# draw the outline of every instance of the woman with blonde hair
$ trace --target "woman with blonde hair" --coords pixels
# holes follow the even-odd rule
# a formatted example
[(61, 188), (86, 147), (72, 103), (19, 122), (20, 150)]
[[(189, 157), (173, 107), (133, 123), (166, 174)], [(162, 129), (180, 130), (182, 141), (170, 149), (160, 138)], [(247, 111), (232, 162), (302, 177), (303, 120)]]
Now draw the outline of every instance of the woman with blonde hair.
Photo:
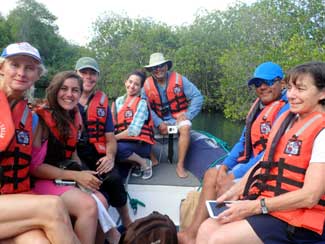
[(54, 243), (58, 244), (63, 243), (79, 243), (73, 232), (68, 214), (60, 198), (53, 196), (40, 196), (34, 195), (30, 188), (29, 168), (32, 151), (32, 115), (24, 98), (26, 93), (31, 86), (38, 80), (45, 70), (38, 50), (26, 42), (9, 44), (3, 51), (0, 58), (0, 104), (2, 113), (0, 121), (1, 134), (0, 163), (0, 243)]

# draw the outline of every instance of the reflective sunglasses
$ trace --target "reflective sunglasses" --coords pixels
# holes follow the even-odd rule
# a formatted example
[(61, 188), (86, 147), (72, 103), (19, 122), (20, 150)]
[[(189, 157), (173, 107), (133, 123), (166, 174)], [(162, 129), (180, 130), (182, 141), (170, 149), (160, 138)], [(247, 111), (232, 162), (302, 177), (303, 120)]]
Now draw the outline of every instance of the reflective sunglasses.
[(257, 80), (254, 84), (255, 88), (259, 88), (262, 84), (267, 84), (265, 85), (270, 86), (274, 85), (275, 82), (279, 81), (279, 79), (268, 80), (264, 80), (261, 79)]
[(166, 65), (166, 63), (162, 63), (162, 64), (154, 66), (150, 68), (150, 71), (156, 71), (158, 68), (161, 69)]

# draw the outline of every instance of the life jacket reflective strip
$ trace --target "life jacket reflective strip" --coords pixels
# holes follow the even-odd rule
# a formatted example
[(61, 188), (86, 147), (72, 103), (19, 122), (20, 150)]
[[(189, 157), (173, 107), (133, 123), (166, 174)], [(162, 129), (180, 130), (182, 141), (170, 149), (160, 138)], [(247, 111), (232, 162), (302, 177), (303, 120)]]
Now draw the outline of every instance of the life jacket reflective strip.
[(242, 163), (246, 163), (250, 159), (252, 152), (255, 157), (266, 148), (266, 145), (270, 131), (278, 113), (285, 104), (284, 100), (278, 100), (271, 103), (266, 106), (259, 112), (260, 105), (261, 103), (260, 99), (256, 99), (249, 112), (247, 116), (246, 123), (245, 141), (244, 150), (238, 158), (236, 162)]
[(148, 98), (148, 101), (151, 109), (156, 112), (159, 117), (163, 117), (163, 111), (167, 108), (168, 112), (169, 110), (171, 114), (175, 119), (178, 113), (187, 111), (188, 106), (188, 102), (186, 97), (184, 93), (183, 81), (181, 75), (175, 72), (170, 72), (169, 74), (166, 91), (166, 96), (168, 101), (167, 104), (162, 104), (162, 100), (158, 90), (157, 85), (152, 76), (148, 78), (145, 82), (144, 86), (144, 90)]
[(32, 145), (32, 114), (27, 105), (27, 101), (22, 100), (17, 102), (14, 106), (12, 110), (12, 116), (15, 128), (15, 135), (8, 146), (5, 151), (1, 152), (0, 157), (0, 164), (2, 168), (3, 172), (2, 183), (0, 191), (0, 194), (10, 194), (15, 193), (26, 192), (30, 190), (30, 185), (29, 168), (31, 159)]
[[(120, 112), (116, 112), (116, 107), (114, 102), (113, 106), (112, 106), (114, 117), (113, 117), (115, 129), (115, 134), (117, 134), (127, 129), (133, 120), (135, 114), (137, 110), (138, 105), (141, 100), (140, 96), (130, 99), (129, 101), (127, 98), (123, 105), (119, 111)], [(145, 121), (143, 127), (142, 127), (139, 135), (137, 136), (130, 136), (125, 138), (125, 140), (134, 140), (138, 141), (138, 140), (146, 142), (150, 144), (154, 144), (153, 122), (150, 113), (149, 109), (148, 108), (149, 114), (148, 119)]]
[[(81, 127), (81, 117), (79, 112), (77, 109), (73, 112), (75, 113), (74, 120), (74, 124), (70, 123), (70, 134), (68, 140), (64, 140), (61, 135), (60, 135), (55, 121), (53, 117), (52, 112), (48, 107), (44, 106), (40, 107), (36, 107), (35, 112), (42, 118), (49, 130), (49, 133), (51, 133), (57, 141), (61, 144), (63, 149), (64, 149), (65, 159), (71, 159), (72, 155), (76, 148), (76, 144), (78, 139), (78, 134)], [(48, 150), (57, 150), (52, 148), (48, 148)], [(57, 162), (52, 162), (55, 163), (59, 163)]]
[(93, 144), (99, 154), (106, 154), (106, 146), (105, 129), (107, 117), (107, 111), (109, 103), (107, 96), (101, 91), (97, 91), (88, 99), (88, 103), (85, 107), (86, 115), (86, 121), (84, 121), (84, 125), (88, 136), (89, 143)]
[[(258, 165), (254, 167), (247, 181), (245, 188), (244, 195), (251, 199), (259, 197), (271, 197), (283, 194), (287, 192), (298, 190), (303, 187), (306, 171), (309, 165), (314, 141), (319, 132), (325, 128), (325, 117), (322, 113), (314, 112), (305, 118), (293, 123), (296, 118), (294, 114), (286, 111), (275, 124), (270, 135), (268, 145), (262, 160)], [(301, 227), (314, 231), (320, 234), (323, 232), (325, 217), (325, 195), (323, 195), (318, 204), (313, 207), (287, 211), (275, 211), (270, 214), (294, 226)], [(260, 173), (256, 173), (260, 168)]]
[(0, 90), (0, 105), (1, 111), (3, 115), (0, 119), (0, 152), (5, 150), (9, 144), (13, 137), (15, 132), (14, 122), (13, 121), (9, 104), (7, 100), (7, 98), (4, 92)]

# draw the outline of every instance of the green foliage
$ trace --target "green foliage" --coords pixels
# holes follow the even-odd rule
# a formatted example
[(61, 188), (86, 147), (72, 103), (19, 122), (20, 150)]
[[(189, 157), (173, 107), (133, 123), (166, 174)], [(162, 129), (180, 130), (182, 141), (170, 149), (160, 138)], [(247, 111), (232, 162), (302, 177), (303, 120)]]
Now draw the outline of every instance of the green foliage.
[(6, 19), (0, 15), (0, 47), (4, 47), (9, 43), (15, 41), (29, 41), (39, 49), (49, 71), (48, 76), (38, 82), (38, 94), (42, 94), (53, 74), (64, 69), (73, 69), (76, 60), (82, 56), (91, 56), (97, 59), (101, 68), (99, 87), (107, 93), (111, 99), (121, 95), (125, 92), (124, 83), (127, 74), (148, 64), (150, 54), (154, 52), (163, 52), (165, 57), (173, 61), (173, 69), (185, 76), (195, 84), (201, 91), (205, 98), (204, 109), (211, 111), (222, 111), (227, 118), (234, 120), (243, 120), (251, 104), (255, 98), (254, 89), (247, 88), (247, 81), (252, 75), (256, 66), (265, 61), (272, 61), (282, 66), (285, 71), (298, 64), (314, 60), (324, 60), (325, 55), (325, 0), (259, 0), (249, 5), (239, 1), (225, 11), (209, 11), (202, 9), (198, 11), (192, 24), (175, 27), (146, 18), (131, 19), (127, 15), (108, 12), (98, 17), (93, 24), (93, 36), (86, 48), (71, 44), (59, 35), (58, 28), (55, 23), (56, 17), (49, 12), (44, 5), (34, 0), (19, 0), (17, 6)]
[[(6, 45), (11, 42), (18, 42), (27, 41), (40, 50), (40, 53), (48, 70), (48, 75), (40, 80), (36, 85), (36, 96), (44, 96), (44, 90), (47, 86), (49, 81), (53, 76), (56, 73), (63, 70), (70, 70), (74, 68), (75, 61), (81, 56), (80, 54), (82, 49), (76, 45), (70, 44), (62, 37), (58, 34), (58, 27), (55, 23), (56, 17), (49, 12), (44, 5), (33, 0), (19, 0), (16, 8), (9, 13), (6, 23), (9, 37), (10, 41), (7, 42)], [(0, 20), (0, 31), (2, 25)]]
[(94, 25), (94, 39), (89, 43), (89, 47), (94, 51), (94, 55), (98, 60), (102, 67), (100, 87), (113, 99), (125, 92), (124, 81), (128, 73), (135, 69), (141, 68), (148, 63), (150, 54), (157, 51), (164, 52), (167, 57), (170, 57), (174, 54), (170, 51), (178, 48), (178, 40), (172, 30), (166, 24), (158, 24), (149, 19), (131, 19), (126, 16), (119, 15), (112, 13), (107, 13), (107, 15), (97, 19)]

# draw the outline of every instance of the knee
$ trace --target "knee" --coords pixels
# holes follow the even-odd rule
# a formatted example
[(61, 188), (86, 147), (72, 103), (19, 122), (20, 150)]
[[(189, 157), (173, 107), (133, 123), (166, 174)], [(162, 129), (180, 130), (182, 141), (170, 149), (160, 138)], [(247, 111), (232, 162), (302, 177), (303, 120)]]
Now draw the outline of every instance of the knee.
[(213, 187), (211, 186), (215, 187), (216, 183), (217, 176), (218, 174), (218, 170), (215, 168), (211, 168), (209, 169), (205, 172), (203, 181), (203, 185), (207, 187), (209, 186)]
[(179, 131), (180, 136), (188, 137), (190, 136), (190, 132), (191, 128), (189, 125), (186, 125), (182, 126), (178, 129)]
[[(49, 240), (44, 236), (40, 237), (33, 238), (33, 240), (31, 240), (30, 244), (51, 244)], [(28, 241), (27, 243), (25, 239), (24, 244), (28, 244)]]
[[(43, 231), (39, 230), (32, 230), (24, 233), (13, 238), (11, 242), (10, 240), (8, 243), (25, 244), (49, 244), (51, 243)], [(2, 243), (1, 240), (0, 242)], [(3, 242), (6, 243), (8, 242)]]
[(44, 196), (42, 206), (44, 206), (44, 209), (47, 216), (46, 215), (46, 220), (49, 220), (54, 223), (60, 224), (64, 223), (68, 223), (70, 221), (68, 213), (61, 198), (56, 196)]
[(199, 243), (208, 243), (209, 238), (211, 235), (213, 230), (211, 224), (209, 219), (205, 221), (200, 225), (198, 232), (196, 241)]
[(102, 203), (107, 210), (109, 206), (107, 200), (104, 195), (99, 192), (95, 195), (98, 197), (98, 198)]
[(79, 211), (78, 211), (80, 215), (87, 215), (88, 217), (92, 217), (97, 218), (98, 213), (97, 204), (93, 197), (92, 197), (86, 193), (82, 198), (79, 205), (78, 204)]

